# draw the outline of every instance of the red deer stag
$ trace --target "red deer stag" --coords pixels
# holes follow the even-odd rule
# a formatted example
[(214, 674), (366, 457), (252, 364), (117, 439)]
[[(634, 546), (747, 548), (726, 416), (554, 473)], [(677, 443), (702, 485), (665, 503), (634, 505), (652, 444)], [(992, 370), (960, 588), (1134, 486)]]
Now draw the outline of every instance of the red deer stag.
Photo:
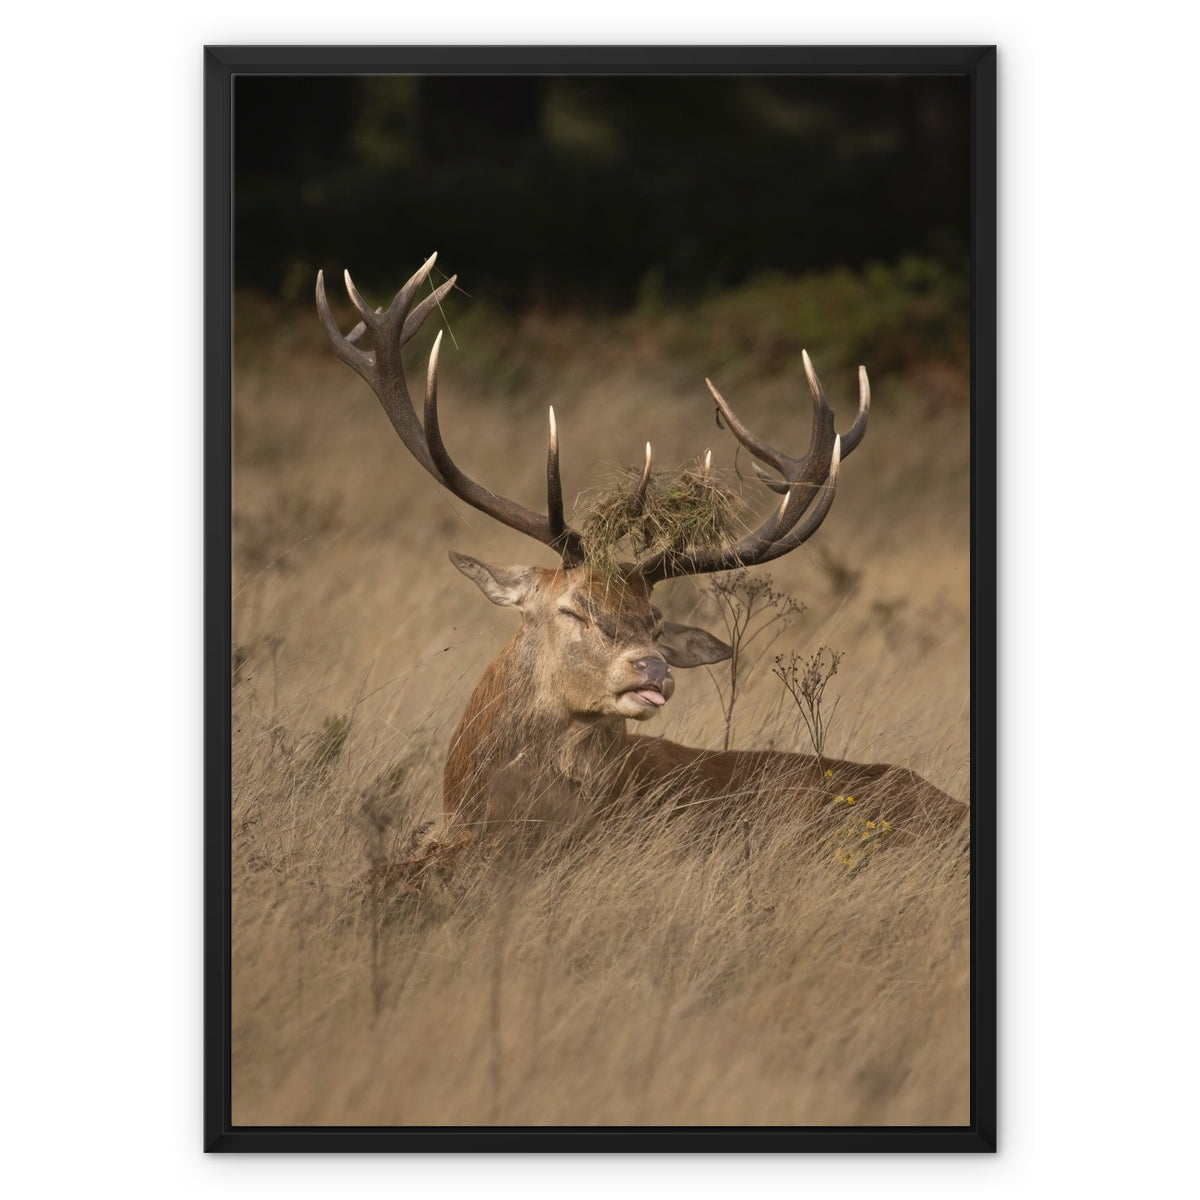
[[(440, 332), (428, 359), (423, 423), (414, 412), (402, 362), (402, 349), (456, 282), (453, 276), (414, 305), (416, 294), (434, 266), (434, 255), (408, 281), (386, 309), (371, 309), (345, 273), (347, 293), (363, 319), (349, 335), (342, 335), (328, 306), (322, 273), (315, 289), (319, 316), (338, 356), (371, 386), (408, 451), (435, 481), (466, 503), (550, 548), (562, 558), (560, 568), (495, 565), (451, 552), (451, 561), (495, 604), (520, 608), (522, 627), (484, 672), (451, 739), (444, 775), (444, 810), (450, 823), (471, 828), (585, 823), (617, 800), (740, 817), (770, 804), (818, 817), (853, 798), (855, 818), (887, 820), (896, 832), (959, 828), (969, 809), (908, 769), (772, 751), (708, 751), (627, 732), (626, 721), (646, 721), (671, 699), (675, 686), (672, 670), (726, 660), (732, 649), (703, 630), (669, 622), (650, 602), (653, 586), (666, 580), (763, 564), (800, 546), (819, 528), (833, 501), (840, 461), (857, 447), (866, 429), (870, 392), (865, 369), (860, 368), (860, 408), (848, 433), (835, 435), (834, 415), (806, 352), (802, 358), (815, 405), (808, 453), (796, 459), (767, 445), (742, 424), (710, 382), (709, 389), (728, 427), (748, 452), (783, 478), (759, 474), (784, 497), (761, 526), (727, 547), (662, 550), (621, 566), (616, 577), (585, 562), (583, 538), (565, 522), (554, 411), (550, 409), (546, 515), (492, 492), (463, 473), (451, 458), (440, 433), (437, 400)], [(632, 504), (640, 502), (650, 477), (650, 446)]]

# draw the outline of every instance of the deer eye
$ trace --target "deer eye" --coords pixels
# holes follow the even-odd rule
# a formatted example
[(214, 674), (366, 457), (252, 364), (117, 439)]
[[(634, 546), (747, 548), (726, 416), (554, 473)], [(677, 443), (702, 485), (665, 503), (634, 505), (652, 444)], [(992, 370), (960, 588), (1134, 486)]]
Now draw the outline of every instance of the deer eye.
[(559, 608), (558, 612), (563, 615), (572, 618), (581, 623), (586, 624), (587, 620), (583, 615), (569, 608)]

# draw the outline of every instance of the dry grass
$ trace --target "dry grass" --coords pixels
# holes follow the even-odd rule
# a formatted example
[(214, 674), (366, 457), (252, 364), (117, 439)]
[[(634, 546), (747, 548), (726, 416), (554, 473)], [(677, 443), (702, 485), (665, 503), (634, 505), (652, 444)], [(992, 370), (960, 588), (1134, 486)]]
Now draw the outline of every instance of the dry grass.
[[(395, 868), (440, 804), (440, 770), (448, 736), (479, 673), (514, 628), (513, 614), (490, 607), (445, 559), (450, 547), (498, 561), (549, 563), (547, 554), (440, 493), (404, 452), (368, 389), (326, 350), (314, 319), (266, 323), (239, 339), (235, 397), (235, 698), (233, 846), (233, 1117), (236, 1124), (961, 1124), (969, 1121), (968, 892), (953, 850), (882, 850), (858, 871), (786, 813), (715, 838), (680, 822), (661, 828), (634, 821), (518, 861), (443, 846), (419, 887)], [(875, 378), (871, 433), (844, 467), (837, 502), (814, 542), (770, 567), (775, 586), (806, 602), (774, 650), (809, 655), (822, 645), (845, 653), (829, 695), (840, 702), (825, 746), (830, 755), (905, 763), (965, 800), (969, 765), (968, 451), (965, 371), (952, 360), (928, 367), (941, 401), (922, 405), (927, 380), (911, 373)], [(462, 320), (459, 354), (442, 347), (443, 431), (465, 470), (531, 506), (542, 505), (545, 402), (556, 404), (567, 488), (593, 489), (653, 440), (657, 464), (683, 464), (713, 445), (718, 466), (732, 466), (732, 438), (715, 428), (702, 378), (709, 373), (756, 433), (794, 453), (807, 441), (808, 403), (798, 362), (726, 386), (719, 364), (657, 357), (653, 322), (586, 325), (578, 318), (531, 314), (515, 329)], [(769, 658), (743, 670), (733, 744), (810, 749)], [(725, 723), (717, 692), (700, 671), (687, 674), (654, 731), (696, 745), (720, 745)], [(672, 616), (720, 628), (713, 605), (693, 583), (676, 582), (655, 595)], [(843, 424), (853, 411), (853, 363), (823, 362), (820, 345), (809, 346)], [(544, 351), (514, 379), (497, 344), (527, 336)], [(414, 345), (409, 375), (422, 378), (422, 348)]]
[(612, 575), (621, 561), (642, 560), (662, 552), (713, 549), (737, 540), (746, 528), (741, 518), (744, 504), (740, 490), (719, 477), (716, 472), (695, 466), (651, 472), (644, 489), (639, 489), (640, 471), (620, 470), (607, 486), (582, 499), (583, 512), (580, 530), (587, 562), (594, 570)]

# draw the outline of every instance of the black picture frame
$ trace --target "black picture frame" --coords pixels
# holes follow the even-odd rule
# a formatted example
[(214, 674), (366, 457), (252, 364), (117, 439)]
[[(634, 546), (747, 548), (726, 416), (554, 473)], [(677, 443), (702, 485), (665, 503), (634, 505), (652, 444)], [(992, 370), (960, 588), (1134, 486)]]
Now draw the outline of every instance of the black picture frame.
[[(996, 1150), (997, 1076), (996, 948), (996, 151), (996, 48), (991, 46), (503, 47), (457, 46), (371, 47), (215, 46), (205, 48), (205, 575), (205, 1042), (204, 1149), (222, 1152), (481, 1152), (783, 1152), (987, 1152)], [(971, 1123), (964, 1127), (660, 1128), (641, 1127), (517, 1128), (239, 1127), (232, 1125), (230, 1092), (231, 648), (231, 437), (233, 242), (231, 141), (234, 79), (247, 74), (313, 75), (399, 72), (447, 74), (745, 74), (955, 74), (969, 77), (971, 93), (971, 517), (972, 688), (971, 773), (972, 819), (972, 1020)]]

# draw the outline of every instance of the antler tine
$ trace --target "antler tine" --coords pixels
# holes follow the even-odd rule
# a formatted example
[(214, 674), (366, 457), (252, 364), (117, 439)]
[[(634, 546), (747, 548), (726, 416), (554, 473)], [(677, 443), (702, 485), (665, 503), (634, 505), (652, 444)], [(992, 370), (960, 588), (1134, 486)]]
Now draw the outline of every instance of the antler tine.
[[(380, 322), (377, 318), (381, 317), (386, 320), (386, 314), (369, 306), (354, 284), (348, 269), (344, 269), (343, 274), (345, 287), (350, 300), (362, 316), (364, 324), (373, 332), (378, 328)], [(433, 260), (431, 257), (417, 274), (423, 279), (431, 268)], [(407, 291), (409, 286), (407, 283), (396, 299)], [(395, 306), (395, 299), (389, 309)], [(414, 281), (410, 279), (409, 284)]]
[(859, 410), (851, 427), (845, 434), (841, 435), (843, 457), (848, 456), (857, 446), (865, 434), (869, 415), (871, 396), (869, 380), (865, 366), (859, 365), (858, 372), (860, 397)]
[(438, 368), (442, 333), (438, 332), (428, 363), (424, 412), (424, 434), (430, 455), (446, 486), (453, 494), (484, 513), (558, 551), (568, 568), (582, 561), (582, 542), (579, 534), (565, 525), (558, 467), (557, 431), (552, 415), (547, 463), (548, 515), (544, 516), (490, 490), (470, 478), (452, 460), (441, 437), (438, 410)]
[(547, 487), (547, 511), (551, 534), (556, 539), (565, 532), (565, 523), (559, 459), (558, 438), (555, 414), (552, 404), (548, 409), (548, 438), (546, 471)]
[(341, 359), (356, 370), (362, 376), (364, 372), (363, 367), (370, 364), (371, 356), (353, 346), (352, 342), (357, 340), (356, 334), (367, 327), (361, 321), (349, 337), (342, 335), (333, 316), (328, 303), (323, 276), (323, 270), (319, 270), (316, 283), (316, 302), (319, 318), (326, 333), (336, 352)]
[(457, 284), (457, 275), (452, 275), (423, 299), (408, 313), (403, 322), (398, 349), (404, 347), (420, 329), (428, 315)]
[(778, 480), (771, 476), (756, 464), (752, 464), (759, 479), (763, 484), (778, 494), (785, 495), (790, 491), (790, 485), (784, 481)]
[(630, 504), (630, 512), (632, 516), (640, 515), (644, 506), (650, 480), (653, 454), (651, 442), (647, 442), (645, 448), (645, 457), (643, 470)]
[(785, 456), (755, 436), (737, 417), (710, 379), (706, 378), (705, 382), (721, 414), (739, 442), (753, 455), (782, 473), (785, 471)]
[(566, 565), (575, 565), (582, 560), (578, 536), (565, 525), (563, 495), (560, 472), (559, 449), (556, 420), (553, 406), (549, 406), (549, 431), (547, 455), (547, 506), (551, 545), (562, 553)]
[(389, 306), (386, 315), (392, 317), (398, 313), (407, 313), (418, 289), (428, 276), (436, 262), (438, 256), (435, 250), (400, 289)]
[[(367, 330), (366, 324), (360, 320), (354, 327), (349, 334), (345, 335), (345, 340), (350, 343), (357, 343), (362, 337)], [(381, 306), (376, 308), (376, 313), (382, 313), (383, 310)]]
[(809, 450), (798, 460), (783, 454), (784, 468), (782, 473), (789, 488), (786, 500), (779, 513), (771, 537), (782, 537), (803, 515), (816, 495), (818, 486), (827, 475), (827, 465), (832, 455), (833, 443), (836, 438), (834, 413), (806, 350), (802, 349), (802, 360), (813, 400), (813, 421)]

